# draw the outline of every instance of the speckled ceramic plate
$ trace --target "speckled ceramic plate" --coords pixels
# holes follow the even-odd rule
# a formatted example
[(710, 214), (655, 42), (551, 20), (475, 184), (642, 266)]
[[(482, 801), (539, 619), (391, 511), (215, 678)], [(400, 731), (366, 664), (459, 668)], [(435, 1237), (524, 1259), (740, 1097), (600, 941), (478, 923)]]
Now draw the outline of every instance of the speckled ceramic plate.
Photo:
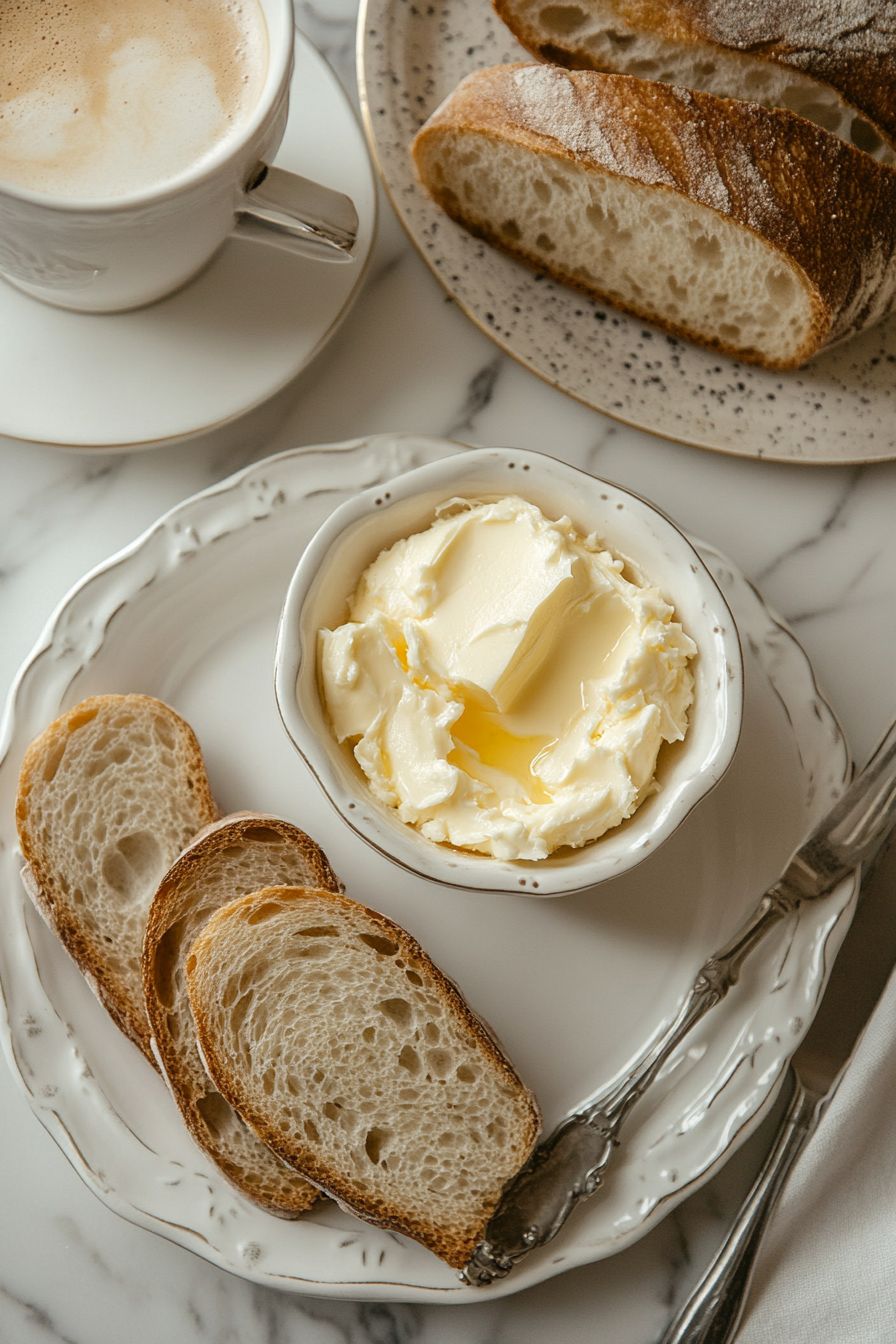
[(699, 1028), (631, 1123), (606, 1187), (553, 1242), (488, 1291), (463, 1287), (450, 1269), (404, 1238), (366, 1226), (327, 1203), (297, 1222), (282, 1222), (243, 1201), (191, 1143), (162, 1081), (112, 1024), (28, 901), (19, 881), (13, 813), (18, 768), (26, 745), (59, 711), (91, 693), (130, 690), (152, 693), (171, 702), (198, 730), (218, 804), (280, 812), (320, 840), (351, 894), (381, 909), (411, 930), (496, 1029), (542, 1104), (547, 1125), (622, 1074), (673, 1014), (696, 966), (726, 937), (844, 785), (849, 769), (848, 751), (802, 651), (739, 573), (714, 550), (700, 548), (738, 623), (744, 649), (746, 694), (741, 742), (727, 775), (653, 858), (598, 889), (549, 901), (447, 888), (400, 871), (351, 832), (328, 802), (285, 736), (275, 706), (271, 670), (278, 612), (298, 554), (330, 510), (358, 490), (458, 449), (441, 441), (383, 437), (270, 458), (177, 507), (128, 548), (86, 577), (61, 604), (15, 683), (5, 714), (0, 772), (0, 981), (5, 1011), (0, 1029), (8, 1062), (37, 1115), (83, 1179), (114, 1210), (246, 1278), (298, 1292), (343, 1297), (462, 1302), (515, 1291), (576, 1265), (606, 1256), (639, 1237), (722, 1162), (768, 1110), (787, 1061), (814, 1014), (832, 960), (849, 921), (857, 887), (851, 879), (808, 909), (748, 962), (736, 990)]
[(546, 381), (596, 409), (633, 426), (692, 445), (743, 456), (802, 463), (841, 464), (896, 458), (896, 316), (791, 374), (770, 373), (694, 346), (535, 273), (454, 224), (416, 183), (408, 148), (415, 131), (462, 77), (474, 69), (509, 61), (532, 60), (494, 13), (489, 0), (441, 0), (432, 4), (397, 0), (365, 0), (358, 22), (358, 67), (366, 129), (384, 183), (410, 239), (456, 302), (498, 345)]

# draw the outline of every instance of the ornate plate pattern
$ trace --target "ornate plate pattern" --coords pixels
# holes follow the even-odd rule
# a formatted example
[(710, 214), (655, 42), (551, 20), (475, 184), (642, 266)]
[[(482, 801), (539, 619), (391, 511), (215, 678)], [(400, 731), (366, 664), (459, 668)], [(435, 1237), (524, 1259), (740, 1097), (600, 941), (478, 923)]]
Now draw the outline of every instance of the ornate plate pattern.
[[(141, 690), (166, 698), (191, 721), (203, 744), (216, 797), (223, 810), (249, 806), (283, 813), (318, 837), (352, 893), (408, 926), (496, 1029), (543, 1105), (546, 1126), (621, 1074), (673, 1012), (696, 967), (744, 914), (843, 786), (850, 769), (846, 745), (801, 649), (739, 573), (714, 550), (700, 549), (735, 614), (744, 647), (746, 694), (742, 740), (727, 776), (651, 860), (600, 889), (546, 902), (440, 887), (399, 871), (351, 833), (325, 799), (284, 736), (270, 681), (276, 624), (285, 587), (301, 549), (331, 509), (353, 493), (460, 447), (412, 437), (381, 437), (284, 454), (259, 463), (176, 507), (131, 546), (88, 575), (61, 604), (16, 681), (6, 709), (0, 757), (0, 805), (2, 1038), (7, 1059), (38, 1117), (91, 1189), (120, 1214), (249, 1279), (305, 1293), (356, 1298), (455, 1302), (481, 1300), (481, 1291), (463, 1287), (448, 1268), (407, 1240), (357, 1222), (328, 1203), (296, 1223), (281, 1222), (244, 1202), (193, 1147), (159, 1077), (113, 1026), (25, 897), (19, 880), (13, 814), (18, 767), (27, 742), (64, 707), (99, 691)], [(608, 1186), (557, 1238), (489, 1293), (512, 1292), (573, 1266), (603, 1257), (641, 1236), (748, 1135), (771, 1103), (786, 1062), (811, 1019), (853, 908), (857, 885), (850, 879), (749, 961), (740, 984), (699, 1030), (633, 1121)]]
[(429, 114), (470, 70), (508, 61), (533, 60), (496, 16), (488, 0), (445, 0), (432, 4), (398, 0), (366, 0), (358, 22), (358, 64), (366, 131), (384, 183), (410, 239), (454, 300), (500, 347), (551, 384), (616, 419), (667, 438), (736, 455), (815, 464), (855, 463), (896, 458), (896, 317), (827, 352), (801, 370), (788, 374), (770, 373), (689, 344), (527, 269), (457, 226), (429, 199), (416, 182), (408, 149), (411, 138)]

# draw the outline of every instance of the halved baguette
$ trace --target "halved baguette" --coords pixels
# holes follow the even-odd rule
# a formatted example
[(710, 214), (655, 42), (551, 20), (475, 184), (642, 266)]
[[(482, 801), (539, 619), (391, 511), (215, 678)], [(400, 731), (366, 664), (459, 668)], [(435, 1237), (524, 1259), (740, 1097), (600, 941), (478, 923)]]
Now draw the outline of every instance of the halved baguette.
[(419, 177), (441, 207), (467, 228), (557, 278), (674, 332), (745, 360), (780, 369), (798, 367), (830, 342), (849, 336), (883, 317), (896, 303), (896, 172), (791, 113), (630, 77), (515, 63), (486, 69), (468, 76), (421, 128), (412, 146)]
[(155, 1066), (142, 989), (141, 953), (146, 915), (159, 881), (188, 841), (217, 815), (198, 742), (190, 727), (167, 705), (146, 695), (101, 695), (84, 700), (52, 723), (30, 746), (22, 764), (16, 810), (19, 838), (26, 865), (23, 876), (27, 890), (51, 928), (55, 931), (118, 1026)]
[(265, 1144), (359, 1217), (414, 1237), (453, 1266), (463, 1266), (479, 1239), (507, 1181), (529, 1157), (541, 1123), (536, 1103), (479, 1019), (411, 936), (390, 920), (334, 892), (274, 887), (241, 898), (214, 914), (193, 944), (186, 965), (190, 1001), (206, 1066), (218, 1087)]
[(214, 911), (241, 895), (275, 884), (300, 885), (339, 891), (341, 887), (322, 850), (305, 833), (284, 820), (260, 814), (240, 814), (222, 819), (197, 836), (164, 877), (151, 905), (143, 948), (143, 988), (154, 1044), (162, 1070), (191, 1135), (242, 1193), (278, 1216), (295, 1217), (319, 1198), (319, 1193), (257, 1140), (211, 1083), (199, 1054), (186, 988), (184, 964), (191, 943)]
[(777, 0), (759, 5), (736, 0), (574, 0), (570, 3), (547, 0), (493, 0), (496, 11), (523, 45), (540, 58), (565, 67), (629, 74), (795, 111), (874, 155), (893, 161), (896, 142), (896, 18), (890, 3), (819, 3), (815, 0)]

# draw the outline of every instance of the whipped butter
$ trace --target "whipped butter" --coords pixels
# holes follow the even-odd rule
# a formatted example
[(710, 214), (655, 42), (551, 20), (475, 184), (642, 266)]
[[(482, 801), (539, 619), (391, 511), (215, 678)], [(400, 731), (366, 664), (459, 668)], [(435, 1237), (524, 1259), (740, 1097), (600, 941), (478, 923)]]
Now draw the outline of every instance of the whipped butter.
[(582, 537), (566, 517), (550, 521), (537, 507), (515, 496), (487, 502), (452, 500), (442, 506), (430, 528), (393, 544), (368, 567), (348, 603), (348, 622), (319, 634), (319, 676), (330, 723), (338, 741), (349, 744), (375, 795), (429, 838), (505, 859), (539, 860), (562, 846), (583, 846), (629, 817), (653, 789), (661, 744), (684, 738), (694, 687), (688, 662), (697, 652), (661, 594), (592, 536)]

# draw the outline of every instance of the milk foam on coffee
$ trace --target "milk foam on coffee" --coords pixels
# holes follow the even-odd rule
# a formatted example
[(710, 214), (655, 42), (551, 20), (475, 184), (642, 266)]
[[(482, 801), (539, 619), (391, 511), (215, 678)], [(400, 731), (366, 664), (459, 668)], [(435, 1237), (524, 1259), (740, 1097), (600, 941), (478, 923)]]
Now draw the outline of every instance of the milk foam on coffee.
[(0, 7), (0, 182), (67, 199), (110, 199), (162, 185), (208, 156), (221, 142), (235, 133), (257, 103), (267, 71), (267, 28), (258, 0), (2, 0)]

